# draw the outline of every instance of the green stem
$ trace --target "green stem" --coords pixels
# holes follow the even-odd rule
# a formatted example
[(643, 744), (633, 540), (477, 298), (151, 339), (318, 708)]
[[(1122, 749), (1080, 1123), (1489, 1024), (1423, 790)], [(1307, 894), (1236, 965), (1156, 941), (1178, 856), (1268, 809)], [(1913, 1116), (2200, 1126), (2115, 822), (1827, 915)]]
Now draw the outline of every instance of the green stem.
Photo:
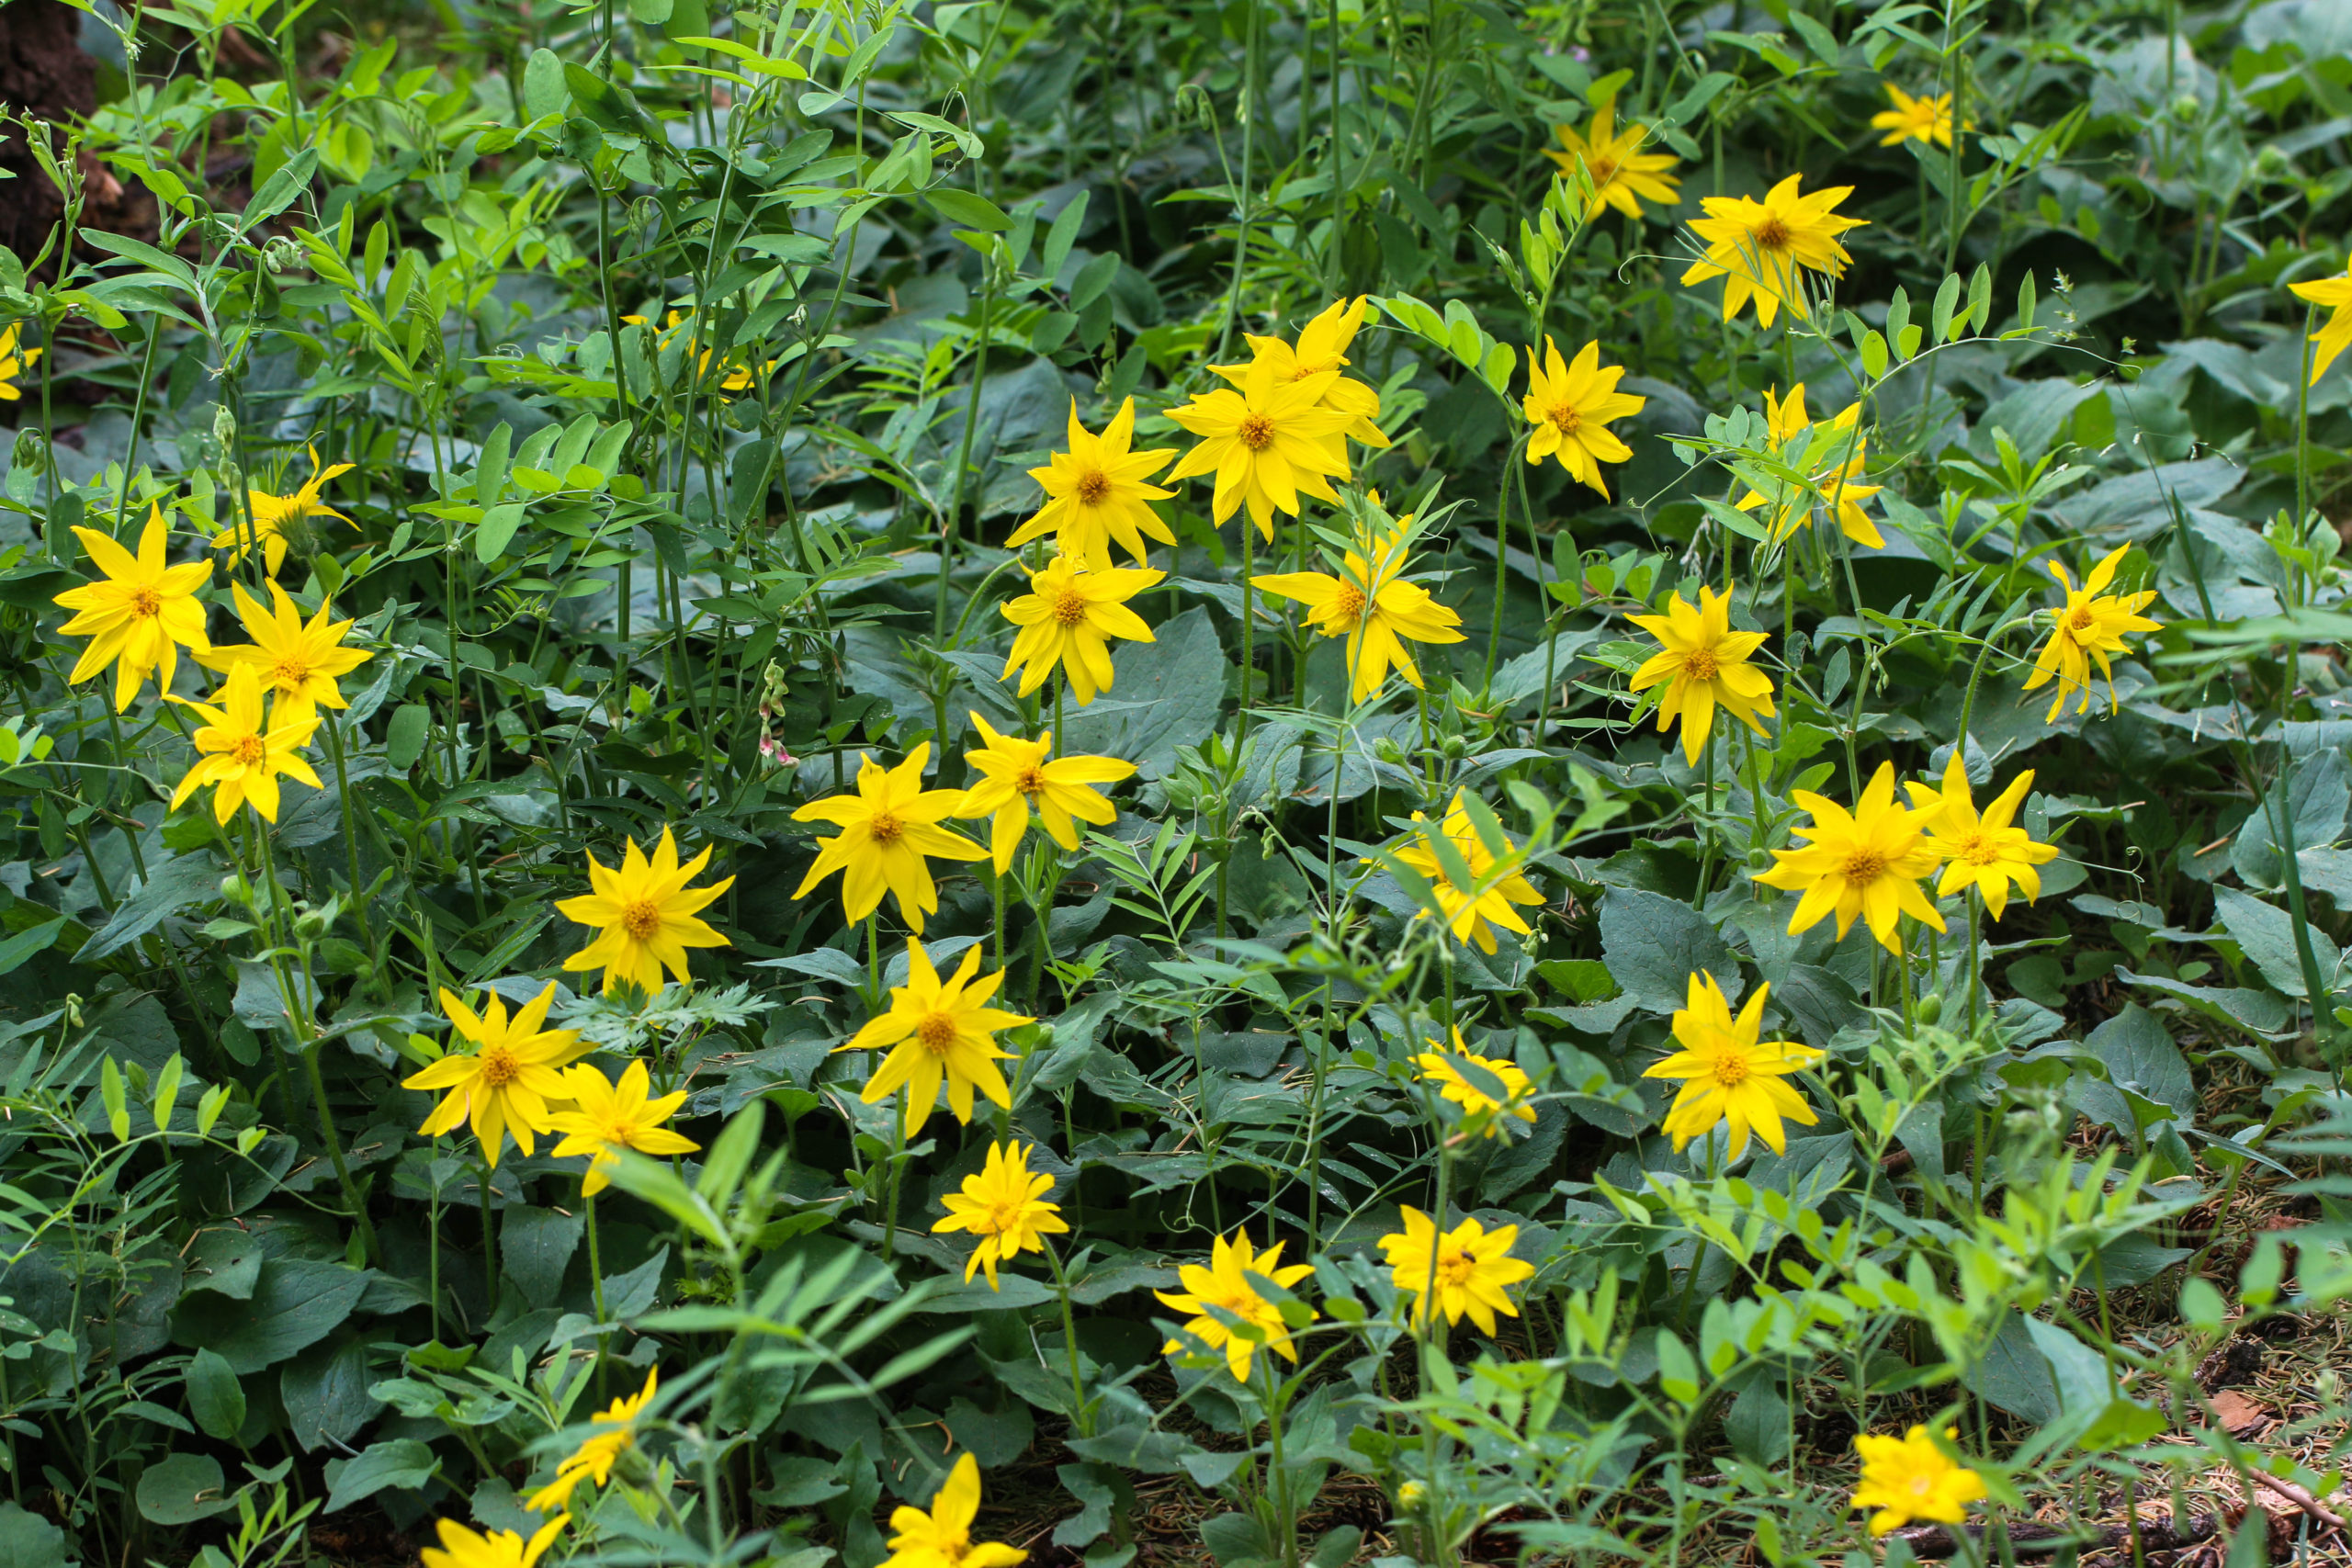
[(1080, 1355), (1077, 1340), (1070, 1289), (1062, 1262), (1049, 1237), (1040, 1235), (1037, 1239), (1054, 1276), (1065, 1337), (1065, 1347), (1073, 1400), (1072, 1422), (1081, 1437), (1093, 1436), (1091, 1413), (1084, 1393)]

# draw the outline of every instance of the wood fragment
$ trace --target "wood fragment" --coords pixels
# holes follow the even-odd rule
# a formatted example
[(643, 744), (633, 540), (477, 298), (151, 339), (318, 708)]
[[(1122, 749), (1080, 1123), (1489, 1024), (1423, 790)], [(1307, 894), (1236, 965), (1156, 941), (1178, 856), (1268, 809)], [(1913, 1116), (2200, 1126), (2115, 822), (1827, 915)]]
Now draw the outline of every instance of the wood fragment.
[[(2031, 1521), (2009, 1526), (2007, 1534), (2010, 1552), (2018, 1556), (2052, 1554), (2070, 1545), (2086, 1551), (2130, 1546), (2134, 1531), (2130, 1524), (2058, 1528)], [(2139, 1523), (2138, 1537), (2144, 1551), (2171, 1551), (2214, 1538), (2222, 1523), (2217, 1515), (2194, 1515), (2167, 1520), (2146, 1518)], [(1926, 1560), (1948, 1559), (1960, 1553), (1960, 1540), (1949, 1526), (1923, 1525), (1894, 1530), (1886, 1540), (1904, 1540), (1916, 1558)], [(1985, 1526), (1972, 1525), (1962, 1528), (1966, 1538), (1980, 1552), (1987, 1533)]]
[(2249, 1470), (2246, 1473), (2258, 1484), (2294, 1504), (2310, 1516), (2335, 1529), (2346, 1529), (2346, 1520), (2301, 1485), (2274, 1477), (2260, 1470)]

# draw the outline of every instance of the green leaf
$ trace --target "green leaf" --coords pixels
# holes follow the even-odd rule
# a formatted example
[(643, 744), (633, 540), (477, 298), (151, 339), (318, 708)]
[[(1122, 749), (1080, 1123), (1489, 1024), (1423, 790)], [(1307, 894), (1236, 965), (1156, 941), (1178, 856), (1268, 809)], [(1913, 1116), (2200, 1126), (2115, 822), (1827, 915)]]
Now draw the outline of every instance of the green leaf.
[(1728, 1000), (1736, 1002), (1746, 985), (1732, 950), (1712, 925), (1690, 906), (1655, 892), (1611, 886), (1604, 894), (1599, 921), (1604, 964), (1620, 987), (1652, 1012), (1669, 1013), (1685, 1006), (1690, 977), (1702, 972), (1712, 974)]
[(388, 1488), (413, 1491), (433, 1478), (438, 1466), (428, 1445), (413, 1438), (374, 1443), (350, 1461), (332, 1461), (324, 1468), (331, 1491), (323, 1511), (334, 1513)]
[(976, 193), (943, 186), (925, 192), (929, 203), (951, 221), (990, 233), (1003, 232), (1012, 227), (1012, 219), (992, 202)]
[(526, 114), (534, 120), (565, 115), (571, 107), (571, 98), (565, 78), (562, 60), (551, 50), (540, 48), (534, 51), (526, 66), (523, 78), (524, 102)]
[(563, 1277), (583, 1233), (584, 1220), (580, 1214), (562, 1214), (552, 1210), (518, 1206), (504, 1212), (500, 1235), (500, 1258), (504, 1274), (521, 1290), (526, 1300), (534, 1307), (556, 1306)]
[(209, 1290), (187, 1295), (172, 1314), (174, 1340), (185, 1346), (210, 1348), (239, 1374), (254, 1373), (286, 1359), (322, 1338), (348, 1317), (366, 1289), (367, 1274), (340, 1265), (296, 1258), (271, 1258), (263, 1264), (250, 1301), (238, 1301)]
[(404, 772), (413, 768), (423, 754), (430, 731), (430, 712), (424, 705), (407, 703), (395, 711), (388, 726), (386, 742), (386, 760), (395, 770)]
[(191, 1416), (207, 1435), (224, 1441), (233, 1438), (243, 1424), (247, 1407), (243, 1387), (233, 1370), (223, 1357), (208, 1348), (197, 1349), (185, 1374), (186, 1390)]
[(167, 1526), (185, 1526), (230, 1509), (233, 1504), (224, 1494), (225, 1478), (220, 1462), (209, 1455), (173, 1453), (142, 1472), (136, 1489), (136, 1501), (141, 1515), (152, 1523)]

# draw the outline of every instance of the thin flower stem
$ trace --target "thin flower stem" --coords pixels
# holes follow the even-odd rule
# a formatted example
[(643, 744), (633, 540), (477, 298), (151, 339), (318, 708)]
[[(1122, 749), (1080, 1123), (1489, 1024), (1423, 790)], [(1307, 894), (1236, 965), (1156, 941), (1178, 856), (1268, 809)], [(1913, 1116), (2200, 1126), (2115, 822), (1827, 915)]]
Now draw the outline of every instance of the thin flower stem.
[(1091, 1412), (1084, 1393), (1080, 1355), (1077, 1340), (1070, 1287), (1061, 1260), (1050, 1238), (1042, 1235), (1036, 1237), (1054, 1275), (1065, 1337), (1065, 1348), (1073, 1399), (1072, 1422), (1081, 1437), (1093, 1436)]

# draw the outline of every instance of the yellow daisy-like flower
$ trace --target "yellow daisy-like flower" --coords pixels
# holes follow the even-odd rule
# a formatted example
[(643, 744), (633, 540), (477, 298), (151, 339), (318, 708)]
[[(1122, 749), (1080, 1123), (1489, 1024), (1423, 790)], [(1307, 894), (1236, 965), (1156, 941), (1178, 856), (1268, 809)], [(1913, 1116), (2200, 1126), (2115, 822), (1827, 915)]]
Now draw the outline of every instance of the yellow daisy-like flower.
[(627, 1148), (650, 1156), (683, 1155), (698, 1151), (701, 1146), (663, 1125), (688, 1099), (684, 1090), (656, 1098), (650, 1097), (650, 1073), (643, 1060), (632, 1060), (616, 1083), (593, 1066), (578, 1064), (563, 1070), (563, 1094), (575, 1108), (550, 1113), (548, 1130), (566, 1134), (551, 1152), (557, 1157), (589, 1156), (592, 1163), (582, 1180), (582, 1196), (592, 1196), (610, 1185), (606, 1171), (618, 1162), (618, 1152)]
[(835, 1051), (888, 1050), (889, 1054), (870, 1077), (860, 1098), (873, 1105), (905, 1089), (904, 1125), (910, 1139), (919, 1131), (935, 1106), (944, 1083), (951, 1111), (961, 1124), (970, 1123), (977, 1092), (1009, 1111), (1010, 1089), (996, 1062), (1013, 1058), (994, 1043), (997, 1032), (1034, 1021), (1030, 1017), (986, 1006), (1005, 979), (1002, 972), (979, 976), (980, 946), (971, 946), (953, 976), (943, 983), (919, 942), (908, 939), (909, 984), (890, 988), (888, 1009), (865, 1024), (852, 1039)]
[(1705, 197), (1702, 202), (1707, 216), (1690, 224), (1692, 233), (1708, 244), (1704, 256), (1685, 271), (1680, 282), (1688, 286), (1724, 276), (1723, 319), (1731, 320), (1753, 295), (1760, 325), (1770, 327), (1783, 305), (1800, 319), (1809, 319), (1809, 307), (1799, 281), (1801, 268), (1838, 277), (1851, 259), (1837, 236), (1867, 221), (1838, 216), (1835, 209), (1854, 187), (1838, 186), (1805, 196), (1798, 194), (1802, 175), (1793, 175), (1773, 186), (1761, 202), (1750, 197)]
[(1511, 906), (1542, 904), (1544, 897), (1517, 868), (1516, 847), (1506, 835), (1499, 855), (1487, 848), (1465, 806), (1464, 793), (1458, 790), (1443, 820), (1433, 831), (1449, 841), (1465, 863), (1473, 880), (1466, 886), (1456, 883), (1431, 843), (1433, 832), (1420, 812), (1412, 817), (1418, 834), (1394, 850), (1395, 858), (1428, 880), (1454, 940), (1476, 943), (1485, 953), (1498, 951), (1493, 927), (1498, 925), (1524, 937), (1531, 929)]
[(2035, 841), (2024, 828), (2014, 826), (2014, 819), (2030, 787), (2035, 773), (2026, 769), (1979, 815), (1974, 805), (1960, 748), (1954, 746), (1939, 790), (1917, 781), (1905, 784), (1915, 805), (1937, 810), (1928, 830), (1935, 848), (1945, 863), (1938, 897), (1950, 897), (1973, 886), (1995, 920), (2001, 919), (2013, 882), (2030, 902), (2039, 899), (2040, 881), (2037, 867), (2058, 857), (2057, 846)]
[(1031, 1172), (1027, 1167), (1029, 1152), (1018, 1143), (992, 1143), (982, 1172), (964, 1178), (959, 1192), (944, 1195), (942, 1201), (949, 1213), (932, 1227), (934, 1234), (965, 1231), (981, 1238), (967, 1265), (964, 1280), (968, 1283), (976, 1272), (984, 1269), (991, 1290), (999, 1290), (998, 1267), (1025, 1250), (1044, 1252), (1044, 1235), (1069, 1232), (1057, 1205), (1043, 1200), (1055, 1184), (1050, 1174)]
[(707, 867), (713, 852), (708, 846), (692, 861), (681, 866), (673, 831), (666, 828), (650, 861), (631, 840), (626, 842), (622, 866), (614, 870), (587, 856), (593, 893), (559, 901), (556, 908), (567, 919), (600, 931), (589, 946), (564, 960), (566, 973), (603, 968), (602, 990), (608, 996), (627, 980), (650, 995), (662, 989), (664, 968), (682, 984), (690, 979), (687, 949), (726, 947), (731, 942), (696, 914), (731, 887), (733, 876), (697, 889), (685, 886)]
[(880, 1568), (1012, 1568), (1026, 1560), (1027, 1552), (1001, 1543), (974, 1543), (969, 1535), (982, 1496), (976, 1456), (967, 1451), (960, 1456), (927, 1511), (901, 1506), (891, 1516), (892, 1535), (888, 1543), (893, 1551)]
[[(1277, 336), (1249, 334), (1256, 363), (1267, 366), (1274, 385), (1294, 384), (1342, 369), (1351, 364), (1346, 354), (1367, 315), (1368, 297), (1336, 300), (1301, 328), (1295, 347)], [(1380, 411), (1379, 392), (1370, 385), (1341, 376), (1327, 384), (1319, 407), (1351, 416), (1340, 435), (1377, 449), (1392, 445), (1376, 423)], [(1209, 368), (1237, 387), (1244, 387), (1252, 366), (1213, 366)]]
[(1797, 383), (1783, 399), (1768, 388), (1765, 396), (1769, 432), (1776, 446), (1787, 447), (1804, 432), (1818, 429), (1805, 447), (1808, 466), (1817, 463), (1801, 486), (1792, 486), (1777, 500), (1752, 490), (1736, 503), (1739, 510), (1747, 511), (1770, 504), (1767, 525), (1771, 542), (1782, 543), (1797, 529), (1812, 523), (1816, 510), (1835, 511), (1838, 525), (1847, 537), (1870, 548), (1883, 547), (1884, 539), (1861, 505), (1885, 487), (1860, 483), (1867, 454), (1867, 438), (1851, 434), (1859, 419), (1860, 404), (1853, 404), (1816, 428), (1805, 407), (1804, 384)]
[(2310, 373), (2310, 383), (2313, 385), (2347, 345), (2352, 345), (2352, 269), (2343, 276), (2290, 285), (2290, 293), (2331, 313), (2326, 322), (2307, 340), (2316, 345)]
[[(1955, 1526), (1964, 1520), (1968, 1504), (1987, 1495), (1983, 1478), (1944, 1454), (1924, 1426), (1913, 1425), (1903, 1438), (1860, 1433), (1854, 1438), (1855, 1450), (1863, 1461), (1862, 1473), (1852, 1498), (1851, 1507), (1879, 1509), (1868, 1527), (1873, 1535), (1885, 1535), (1917, 1519)], [(1957, 1428), (1945, 1428), (1946, 1441), (1957, 1441)]]
[(40, 347), (24, 348), (21, 344), (22, 323), (12, 323), (0, 331), (0, 400), (18, 400), (23, 394), (17, 383), (19, 378), (28, 375), (45, 351)]
[[(1182, 1294), (1154, 1291), (1157, 1299), (1174, 1312), (1192, 1314), (1182, 1325), (1183, 1332), (1212, 1350), (1221, 1350), (1236, 1381), (1247, 1383), (1254, 1354), (1262, 1348), (1297, 1364), (1299, 1356), (1276, 1303), (1262, 1296), (1249, 1276), (1259, 1275), (1285, 1291), (1313, 1271), (1311, 1264), (1281, 1265), (1283, 1243), (1273, 1243), (1261, 1252), (1255, 1250), (1244, 1229), (1238, 1228), (1231, 1238), (1216, 1237), (1208, 1267), (1190, 1264), (1179, 1268)], [(1206, 1309), (1213, 1306), (1258, 1330), (1262, 1337), (1255, 1340), (1236, 1334)], [(1188, 1348), (1182, 1340), (1171, 1338), (1163, 1347), (1163, 1354), (1179, 1354)]]
[(1378, 541), (1360, 538), (1356, 548), (1346, 553), (1337, 576), (1315, 572), (1283, 573), (1252, 577), (1259, 590), (1304, 604), (1316, 628), (1324, 637), (1347, 637), (1345, 655), (1351, 680), (1351, 701), (1361, 703), (1377, 692), (1392, 668), (1418, 690), (1425, 683), (1406, 642), (1453, 643), (1464, 641), (1459, 613), (1437, 603), (1424, 588), (1402, 580), (1408, 559), (1403, 525)]
[(1329, 480), (1351, 477), (1343, 436), (1362, 415), (1326, 405), (1325, 399), (1342, 379), (1337, 368), (1317, 372), (1297, 379), (1283, 379), (1277, 365), (1261, 355), (1242, 372), (1238, 385), (1203, 392), (1168, 416), (1201, 440), (1168, 476), (1170, 481), (1214, 474), (1213, 516), (1220, 525), (1244, 507), (1267, 541), (1272, 540), (1274, 513), (1299, 515), (1301, 494), (1337, 504), (1339, 498)]
[(986, 859), (989, 852), (955, 831), (936, 825), (954, 812), (963, 795), (953, 789), (924, 790), (922, 783), (930, 743), (918, 744), (897, 769), (885, 769), (862, 752), (855, 793), (837, 795), (808, 803), (794, 813), (794, 821), (824, 821), (842, 829), (835, 837), (819, 840), (820, 852), (793, 897), (803, 897), (834, 871), (843, 873), (842, 891), (846, 919), (854, 925), (875, 910), (886, 892), (895, 895), (900, 915), (917, 934), (939, 901), (925, 857), (962, 861)]
[(563, 1508), (575, 1486), (585, 1478), (600, 1488), (606, 1484), (618, 1457), (636, 1444), (638, 1417), (656, 1396), (659, 1369), (650, 1369), (645, 1385), (637, 1394), (615, 1398), (605, 1411), (594, 1417), (594, 1433), (560, 1462), (554, 1481), (529, 1495), (524, 1506), (537, 1513)]
[(231, 583), (236, 611), (253, 642), (250, 646), (216, 647), (195, 654), (198, 663), (210, 670), (227, 672), (242, 662), (254, 665), (272, 699), (272, 719), (283, 722), (312, 716), (320, 706), (342, 710), (348, 705), (340, 690), (339, 679), (373, 657), (368, 650), (345, 647), (343, 640), (356, 622), (332, 620), (332, 604), (324, 603), (307, 623), (284, 588), (272, 579), (268, 583), (274, 605), (266, 609), (239, 583)]
[(296, 491), (284, 496), (248, 488), (247, 502), (250, 519), (240, 520), (213, 536), (212, 547), (230, 550), (229, 566), (240, 564), (256, 545), (263, 548), (266, 574), (275, 578), (288, 555), (289, 534), (312, 517), (333, 518), (356, 527), (357, 524), (322, 501), (323, 485), (356, 466), (346, 462), (321, 468), (314, 445), (307, 450), (313, 472)]
[(1488, 1233), (1476, 1217), (1465, 1216), (1460, 1224), (1441, 1235), (1431, 1216), (1410, 1207), (1401, 1207), (1403, 1232), (1379, 1237), (1396, 1289), (1412, 1295), (1410, 1320), (1417, 1327), (1429, 1320), (1432, 1299), (1449, 1325), (1458, 1324), (1465, 1314), (1490, 1338), (1498, 1332), (1497, 1316), (1519, 1316), (1507, 1288), (1534, 1275), (1534, 1266), (1508, 1255), (1519, 1234), (1517, 1225), (1505, 1225)]
[(1552, 338), (1545, 336), (1545, 362), (1540, 367), (1530, 355), (1529, 389), (1521, 404), (1525, 416), (1535, 428), (1525, 452), (1530, 465), (1554, 457), (1569, 475), (1608, 499), (1609, 492), (1599, 464), (1630, 460), (1631, 449), (1607, 427), (1610, 423), (1641, 412), (1646, 398), (1615, 391), (1625, 367), (1599, 366), (1599, 342), (1589, 342), (1571, 363), (1564, 362)]
[(1114, 541), (1127, 550), (1139, 568), (1148, 562), (1145, 536), (1170, 546), (1176, 539), (1148, 503), (1171, 497), (1174, 492), (1146, 482), (1177, 455), (1172, 448), (1131, 452), (1135, 416), (1133, 398), (1127, 398), (1099, 437), (1084, 429), (1072, 399), (1067, 430), (1068, 451), (1053, 454), (1047, 466), (1028, 470), (1048, 495), (1048, 502), (1007, 539), (1014, 548), (1049, 534), (1056, 536), (1057, 550), (1097, 573), (1112, 570), (1111, 544)]
[(1641, 152), (1650, 134), (1648, 126), (1629, 120), (1621, 130), (1614, 124), (1614, 95), (1595, 100), (1592, 117), (1582, 133), (1564, 124), (1553, 128), (1566, 152), (1544, 152), (1559, 166), (1562, 178), (1581, 164), (1593, 187), (1584, 217), (1589, 220), (1607, 206), (1634, 220), (1642, 217), (1642, 199), (1666, 207), (1679, 204), (1679, 177), (1666, 172), (1679, 164), (1674, 155)]
[(214, 706), (173, 695), (169, 699), (191, 709), (202, 722), (191, 738), (198, 757), (175, 789), (169, 806), (175, 810), (200, 787), (214, 785), (213, 806), (217, 821), (225, 824), (241, 805), (249, 802), (266, 821), (276, 823), (281, 796), (280, 775), (289, 776), (314, 788), (322, 787), (319, 777), (299, 750), (311, 739), (320, 720), (313, 716), (275, 723), (265, 718), (262, 688), (254, 665), (241, 664), (232, 671)]
[(1114, 669), (1106, 639), (1115, 637), (1142, 642), (1157, 640), (1151, 629), (1127, 604), (1128, 600), (1160, 581), (1164, 574), (1153, 569), (1086, 570), (1068, 555), (1058, 555), (1044, 568), (1031, 574), (1031, 592), (1005, 601), (1000, 611), (1019, 628), (1001, 678), (1009, 678), (1017, 668), (1023, 673), (1017, 694), (1029, 696), (1058, 668), (1063, 671), (1072, 694), (1082, 707), (1113, 686)]
[(1815, 1065), (1826, 1054), (1794, 1042), (1759, 1040), (1762, 1015), (1770, 987), (1761, 982), (1735, 1021), (1727, 1000), (1712, 974), (1701, 972), (1688, 976), (1687, 1007), (1673, 1013), (1670, 1028), (1680, 1049), (1647, 1068), (1644, 1077), (1684, 1082), (1662, 1125), (1678, 1152), (1721, 1122), (1730, 1124), (1730, 1158), (1736, 1159), (1745, 1152), (1751, 1133), (1779, 1155), (1787, 1151), (1783, 1119), (1812, 1126), (1818, 1122), (1817, 1113), (1781, 1078)]
[(152, 507), (135, 556), (104, 533), (77, 525), (74, 531), (103, 578), (54, 595), (54, 604), (77, 613), (59, 628), (62, 635), (91, 637), (67, 680), (77, 684), (112, 664), (116, 667), (116, 711), (126, 711), (151, 672), (157, 674), (159, 689), (167, 692), (176, 673), (177, 648), (185, 645), (197, 653), (209, 650), (205, 607), (195, 595), (209, 580), (213, 565), (207, 559), (172, 567), (165, 558), (169, 530), (158, 505)]
[(479, 1532), (447, 1517), (436, 1522), (439, 1548), (424, 1548), (420, 1554), (421, 1568), (532, 1568), (569, 1521), (569, 1515), (560, 1515), (535, 1532), (526, 1542), (516, 1531)]
[(966, 761), (981, 779), (962, 795), (953, 814), (961, 818), (992, 818), (991, 843), (995, 868), (1000, 874), (1008, 870), (1030, 823), (1033, 807), (1055, 842), (1072, 852), (1080, 849), (1078, 820), (1106, 828), (1116, 820), (1116, 809), (1095, 787), (1125, 780), (1137, 771), (1133, 764), (1105, 756), (1080, 755), (1052, 758), (1052, 739), (1028, 740), (999, 734), (977, 711), (968, 715), (985, 741), (981, 750), (965, 752)]
[(1679, 718), (1687, 762), (1697, 766), (1719, 705), (1760, 736), (1766, 732), (1758, 716), (1769, 717), (1775, 713), (1770, 677), (1747, 661), (1769, 637), (1766, 632), (1732, 632), (1728, 615), (1732, 594), (1702, 585), (1696, 608), (1675, 592), (1664, 615), (1629, 615), (1629, 621), (1660, 642), (1660, 649), (1635, 671), (1630, 688), (1637, 694), (1663, 682), (1667, 686), (1657, 704), (1657, 728), (1662, 733)]
[[(1534, 1087), (1527, 1074), (1510, 1060), (1481, 1056), (1468, 1048), (1457, 1026), (1451, 1032), (1451, 1053), (1442, 1047), (1414, 1056), (1420, 1081), (1437, 1088), (1442, 1099), (1460, 1107), (1466, 1118), (1485, 1118), (1483, 1137), (1491, 1138), (1503, 1134), (1502, 1118), (1508, 1117), (1532, 1125), (1538, 1117), (1532, 1100)], [(1468, 1063), (1502, 1086), (1506, 1094), (1499, 1100), (1473, 1081), (1463, 1069)]]
[(495, 1168), (509, 1132), (526, 1156), (535, 1153), (534, 1135), (554, 1130), (548, 1101), (568, 1100), (571, 1092), (560, 1070), (590, 1050), (573, 1031), (544, 1028), (556, 991), (552, 982), (510, 1019), (503, 998), (493, 993), (480, 1016), (447, 987), (438, 992), (442, 1008), (457, 1034), (474, 1047), (470, 1053), (451, 1053), (402, 1081), (406, 1089), (447, 1091), (419, 1129), (421, 1136), (440, 1136), (469, 1122), (489, 1164)]
[(1925, 831), (1940, 807), (1913, 811), (1895, 803), (1893, 763), (1882, 763), (1852, 813), (1814, 792), (1798, 790), (1792, 798), (1814, 818), (1810, 825), (1796, 831), (1812, 841), (1803, 848), (1773, 851), (1777, 863), (1753, 879), (1769, 886), (1803, 893), (1788, 930), (1798, 935), (1834, 912), (1841, 941), (1858, 916), (1864, 919), (1875, 938), (1891, 952), (1902, 952), (1898, 922), (1905, 913), (1941, 931), (1944, 919), (1917, 885), (1940, 863), (1938, 851)]
[(1870, 127), (1888, 131), (1879, 143), (1883, 147), (1894, 147), (1910, 139), (1950, 149), (1953, 143), (1952, 94), (1914, 98), (1892, 82), (1883, 82), (1883, 87), (1893, 107), (1873, 115)]
[(2118, 595), (2104, 594), (2130, 545), (2111, 550), (2094, 568), (2078, 590), (2063, 565), (2053, 560), (2045, 564), (2067, 596), (2065, 605), (2052, 608), (2052, 628), (2037, 657), (2035, 669), (2022, 688), (2029, 693), (2055, 679), (2059, 685), (2044, 722), (2055, 723), (2070, 696), (2080, 694), (2076, 713), (2088, 713), (2091, 704), (2091, 667), (2095, 662), (2108, 687), (2110, 714), (2118, 708), (2109, 655), (2129, 652), (2126, 637), (2160, 629), (2161, 623), (2139, 614), (2157, 597), (2154, 590)]

